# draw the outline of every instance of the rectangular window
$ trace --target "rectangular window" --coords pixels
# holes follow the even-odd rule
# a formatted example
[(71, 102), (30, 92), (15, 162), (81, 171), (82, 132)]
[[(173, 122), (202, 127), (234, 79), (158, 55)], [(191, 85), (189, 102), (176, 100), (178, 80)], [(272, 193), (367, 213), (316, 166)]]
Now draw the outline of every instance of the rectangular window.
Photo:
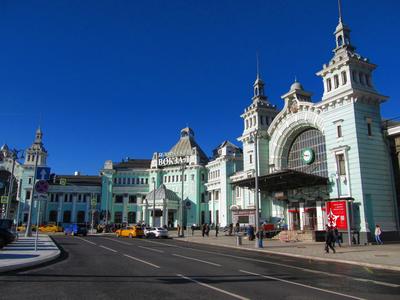
[(176, 182), (180, 181), (179, 180), (179, 176), (177, 174), (176, 176)]
[(260, 116), (260, 124), (263, 125), (264, 123), (263, 118), (264, 120), (263, 116)]
[(367, 121), (367, 128), (368, 136), (372, 136), (372, 119), (368, 118)]
[(191, 176), (191, 180), (194, 181), (195, 179), (195, 175), (193, 173)]
[(345, 162), (344, 154), (343, 153), (341, 154), (337, 154), (336, 156), (338, 172), (340, 176), (344, 176), (346, 175), (346, 171)]
[(219, 191), (215, 191), (215, 200), (219, 200)]
[(203, 173), (202, 172), (201, 177), (201, 178), (204, 183), (205, 179), (205, 174)]
[(343, 136), (342, 133), (342, 126), (341, 125), (337, 125), (337, 137), (339, 138)]
[(338, 88), (339, 86), (339, 80), (338, 75), (335, 75), (334, 78), (334, 84), (335, 88)]
[(148, 178), (145, 179), (145, 184), (148, 185)]
[(352, 75), (353, 79), (354, 82), (358, 82), (357, 77), (357, 72), (356, 71), (352, 71)]
[(144, 178), (141, 178), (141, 184), (144, 184)]
[(187, 181), (187, 175), (185, 173), (184, 180), (185, 181)]
[(136, 184), (140, 184), (140, 178), (136, 178)]
[(329, 93), (332, 89), (331, 79), (327, 79), (326, 84), (327, 82), (327, 90)]
[(171, 182), (171, 176), (168, 176), (168, 182)]
[(71, 193), (69, 196), (69, 202), (73, 202), (73, 196)]
[(205, 193), (201, 193), (201, 202), (204, 203), (205, 201)]
[(116, 195), (115, 198), (115, 203), (123, 203), (123, 196), (121, 195)]
[(180, 182), (182, 182), (182, 175), (180, 175)]
[(249, 161), (251, 165), (252, 163), (252, 154), (249, 155)]
[(32, 184), (32, 177), (29, 177), (28, 180), (28, 184)]
[(137, 199), (136, 195), (129, 195), (129, 203), (133, 204), (137, 203)]
[(342, 85), (345, 85), (347, 82), (347, 74), (344, 70), (341, 74), (342, 80)]
[(175, 182), (175, 176), (173, 175), (171, 176), (172, 182)]

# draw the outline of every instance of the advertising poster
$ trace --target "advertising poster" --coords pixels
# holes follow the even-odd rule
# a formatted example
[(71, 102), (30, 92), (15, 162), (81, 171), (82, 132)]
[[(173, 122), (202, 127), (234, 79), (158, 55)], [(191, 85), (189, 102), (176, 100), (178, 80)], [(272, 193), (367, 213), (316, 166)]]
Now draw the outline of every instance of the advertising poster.
[(330, 201), (326, 203), (327, 224), (331, 227), (335, 227), (339, 230), (347, 230), (348, 222), (346, 215), (346, 210), (347, 208), (346, 201)]

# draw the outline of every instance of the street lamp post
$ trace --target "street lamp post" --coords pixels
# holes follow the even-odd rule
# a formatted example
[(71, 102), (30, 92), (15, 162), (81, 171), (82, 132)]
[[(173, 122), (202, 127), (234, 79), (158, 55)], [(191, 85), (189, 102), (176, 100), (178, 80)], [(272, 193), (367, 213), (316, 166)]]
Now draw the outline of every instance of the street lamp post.
[(153, 202), (152, 219), (152, 226), (155, 227), (155, 202), (156, 194), (155, 196), (156, 191), (155, 186), (156, 182), (155, 184), (155, 179), (156, 178), (152, 177), (153, 187)]
[[(36, 179), (36, 175), (38, 163), (38, 158), (39, 154), (38, 151), (35, 151), (35, 161), (34, 174), (32, 188), (31, 198), (31, 202), (29, 207), (29, 211), (27, 223), (26, 228), (25, 237), (31, 237), (32, 235), (32, 227), (31, 229), (33, 207), (34, 199), (35, 187)], [(35, 229), (38, 230), (38, 228)], [(26, 198), (25, 201), (27, 200)]]
[(108, 220), (109, 198), (109, 180), (107, 176), (106, 178), (106, 189), (107, 187), (106, 194), (106, 214), (105, 221), (106, 229), (107, 231)]
[(19, 156), (19, 153), (23, 152), (25, 150), (20, 150), (14, 149), (10, 152), (12, 152), (12, 160), (13, 158), (12, 170), (10, 179), (9, 184), (9, 188), (7, 200), (5, 217), (7, 220), (9, 216), (10, 205), (11, 207), (12, 194), (14, 186), (14, 176), (15, 166), (16, 160), (24, 158), (23, 157), (23, 155)]
[(182, 168), (182, 178), (181, 182), (182, 184), (181, 191), (181, 195), (180, 212), (180, 218), (181, 232), (181, 236), (184, 237), (184, 226), (183, 222), (184, 208), (184, 177), (185, 165), (183, 162), (181, 166)]
[[(255, 164), (255, 229), (257, 232), (259, 225), (259, 192), (258, 171), (258, 133), (256, 130), (253, 135), (254, 141), (253, 139), (254, 145), (254, 152), (255, 156), (254, 160)], [(258, 248), (259, 246), (259, 238), (256, 237), (255, 247)]]

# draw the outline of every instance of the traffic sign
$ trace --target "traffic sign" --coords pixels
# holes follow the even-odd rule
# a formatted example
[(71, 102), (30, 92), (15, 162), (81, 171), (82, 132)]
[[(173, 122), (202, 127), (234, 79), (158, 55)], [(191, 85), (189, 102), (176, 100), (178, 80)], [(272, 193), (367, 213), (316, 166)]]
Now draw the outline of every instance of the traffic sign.
[(40, 181), (36, 182), (35, 187), (35, 191), (40, 194), (41, 193), (47, 193), (49, 186), (48, 182), (45, 180), (38, 180)]
[(50, 175), (50, 168), (48, 167), (37, 167), (36, 174), (36, 179), (42, 180), (46, 180), (49, 179)]
[(60, 185), (66, 186), (67, 184), (67, 179), (65, 178), (60, 178)]
[(8, 202), (8, 197), (6, 196), (1, 196), (1, 204), (7, 204)]

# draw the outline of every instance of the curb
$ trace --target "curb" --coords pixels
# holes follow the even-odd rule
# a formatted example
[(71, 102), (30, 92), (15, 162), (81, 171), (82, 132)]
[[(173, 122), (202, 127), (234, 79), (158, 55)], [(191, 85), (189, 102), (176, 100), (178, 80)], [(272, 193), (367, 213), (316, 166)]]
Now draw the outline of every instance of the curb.
[[(315, 261), (319, 261), (339, 263), (366, 267), (400, 272), (400, 266), (394, 266), (377, 264), (369, 263), (354, 261), (344, 260), (329, 258), (325, 258), (288, 253), (269, 251), (271, 250), (264, 250), (248, 248), (243, 248), (236, 246), (227, 245), (211, 243), (205, 245), (209, 245), (228, 248), (239, 250), (250, 251), (262, 253), (267, 253), (267, 254), (284, 256), (305, 259)], [(195, 241), (183, 240), (176, 240), (182, 242), (199, 244), (203, 244), (205, 243)]]
[(18, 264), (0, 267), (0, 273), (4, 273), (12, 271), (14, 271), (31, 267), (39, 265), (55, 260), (60, 257), (61, 253), (61, 250), (51, 237), (50, 237), (52, 241), (56, 246), (58, 249), (56, 253), (50, 255), (36, 260)]

